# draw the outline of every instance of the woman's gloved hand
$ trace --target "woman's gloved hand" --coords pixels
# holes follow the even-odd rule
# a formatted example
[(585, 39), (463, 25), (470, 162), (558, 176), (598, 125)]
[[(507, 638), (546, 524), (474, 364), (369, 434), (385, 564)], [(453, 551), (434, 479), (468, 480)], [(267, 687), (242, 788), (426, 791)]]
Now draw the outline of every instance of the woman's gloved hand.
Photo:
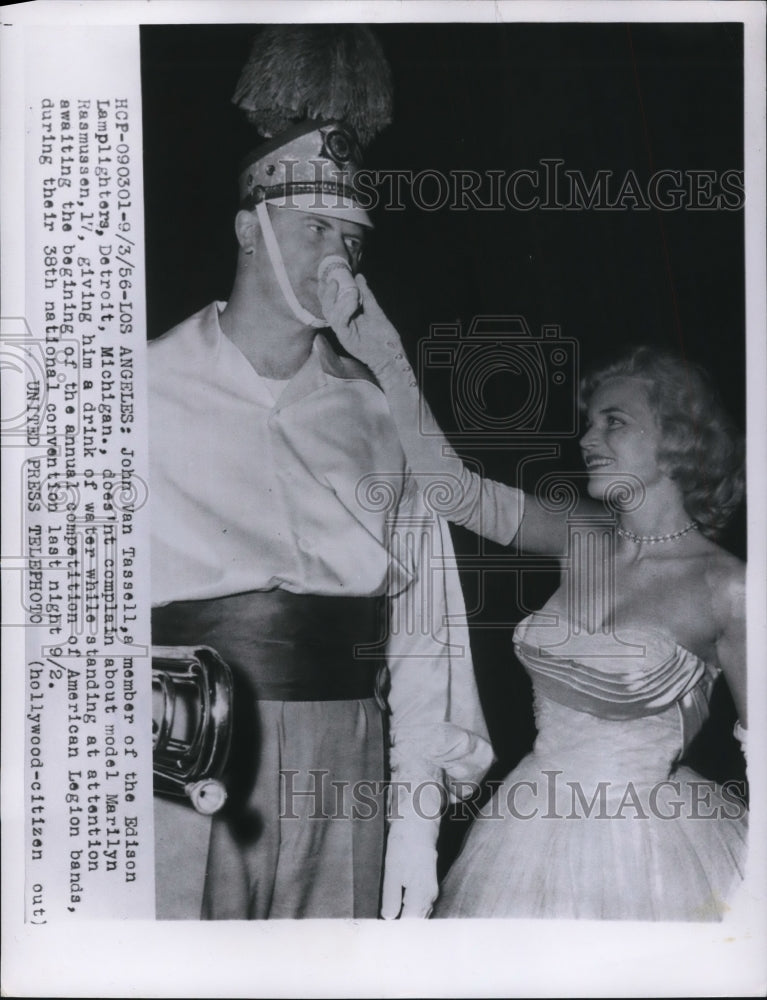
[(359, 292), (358, 296), (349, 293), (348, 278), (339, 272), (341, 268), (324, 269), (320, 264), (319, 296), (323, 315), (345, 349), (365, 364), (376, 374), (392, 361), (401, 359), (404, 355), (399, 335), (378, 304), (364, 277), (359, 274), (352, 279)]

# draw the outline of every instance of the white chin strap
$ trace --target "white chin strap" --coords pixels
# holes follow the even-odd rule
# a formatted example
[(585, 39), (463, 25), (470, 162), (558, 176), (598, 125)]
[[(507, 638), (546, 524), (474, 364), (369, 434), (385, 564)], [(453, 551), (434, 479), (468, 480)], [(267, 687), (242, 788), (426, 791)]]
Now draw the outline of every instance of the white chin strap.
[(275, 274), (286, 301), (296, 318), (308, 326), (319, 328), (326, 327), (328, 322), (315, 316), (300, 304), (290, 283), (279, 246), (270, 219), (266, 204), (263, 200), (257, 204), (256, 209), (268, 254)]

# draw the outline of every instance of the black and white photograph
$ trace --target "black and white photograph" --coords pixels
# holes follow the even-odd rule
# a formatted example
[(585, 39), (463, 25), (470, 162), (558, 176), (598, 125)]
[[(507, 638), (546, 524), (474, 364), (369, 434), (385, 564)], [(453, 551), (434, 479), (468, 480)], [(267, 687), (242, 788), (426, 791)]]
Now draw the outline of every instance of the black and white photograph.
[[(194, 996), (337, 995), (760, 995), (767, 977), (764, 834), (764, 398), (764, 5), (758, 4), (267, 4), (136, 5), (108, 28), (30, 23), (2, 87), (6, 121), (24, 124), (23, 265), (8, 265), (9, 224), (4, 227), (3, 360), (22, 402), (3, 413), (4, 590), (20, 603), (4, 613), (4, 643), (27, 669), (4, 677), (5, 819), (12, 789), (25, 803), (3, 859), (17, 870), (3, 901), (5, 927), (23, 927), (16, 956), (6, 955), (3, 988), (30, 996), (41, 973), (19, 975), (19, 956), (67, 953), (60, 995)], [(106, 934), (116, 920), (139, 973), (90, 979), (58, 934)], [(45, 68), (42, 56), (64, 30), (100, 70), (58, 54)], [(24, 78), (25, 106), (8, 115), (11, 78)], [(10, 702), (25, 722), (6, 737)]]

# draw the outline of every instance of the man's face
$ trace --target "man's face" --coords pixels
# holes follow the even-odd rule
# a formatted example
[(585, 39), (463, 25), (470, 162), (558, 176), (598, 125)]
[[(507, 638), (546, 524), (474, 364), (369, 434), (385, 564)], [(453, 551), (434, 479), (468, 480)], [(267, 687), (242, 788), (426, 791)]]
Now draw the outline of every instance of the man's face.
[[(359, 224), (321, 214), (282, 208), (270, 208), (270, 217), (291, 285), (301, 305), (316, 316), (322, 315), (318, 294), (318, 268), (321, 261), (330, 254), (339, 255), (348, 261), (352, 271), (356, 272), (360, 261), (365, 237), (365, 228)], [(283, 296), (278, 288), (277, 295)]]

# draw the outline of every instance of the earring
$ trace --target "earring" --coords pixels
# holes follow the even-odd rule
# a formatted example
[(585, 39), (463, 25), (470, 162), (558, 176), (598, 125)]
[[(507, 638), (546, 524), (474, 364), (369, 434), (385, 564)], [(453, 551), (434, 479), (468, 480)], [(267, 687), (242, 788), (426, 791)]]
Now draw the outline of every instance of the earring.
[(252, 246), (251, 247), (247, 247), (244, 251), (246, 255), (253, 255), (255, 251), (253, 247)]

